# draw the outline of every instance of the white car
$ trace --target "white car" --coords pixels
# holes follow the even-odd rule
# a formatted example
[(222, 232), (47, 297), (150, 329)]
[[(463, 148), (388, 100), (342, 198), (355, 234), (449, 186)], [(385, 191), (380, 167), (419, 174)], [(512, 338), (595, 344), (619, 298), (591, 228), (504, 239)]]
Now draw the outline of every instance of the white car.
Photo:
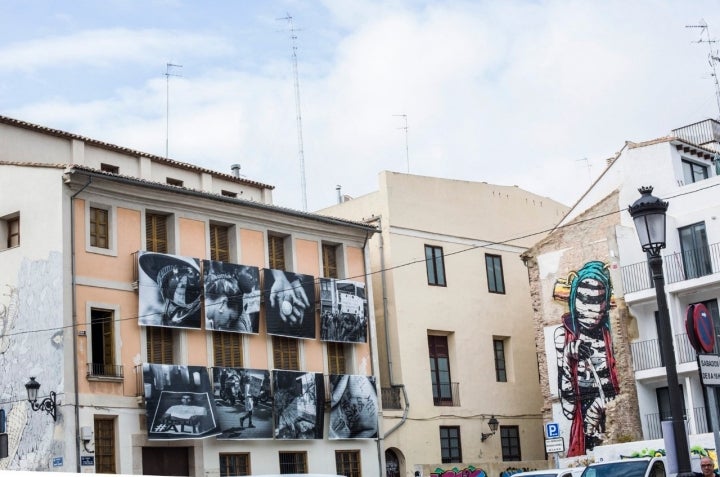
[(526, 477), (524, 476), (533, 477), (579, 477), (582, 473), (585, 467), (576, 467), (572, 468), (552, 469), (529, 471), (517, 473), (512, 475), (512, 477)]
[(592, 463), (587, 467), (581, 477), (667, 477), (665, 457), (643, 457), (641, 458), (630, 458), (613, 461)]

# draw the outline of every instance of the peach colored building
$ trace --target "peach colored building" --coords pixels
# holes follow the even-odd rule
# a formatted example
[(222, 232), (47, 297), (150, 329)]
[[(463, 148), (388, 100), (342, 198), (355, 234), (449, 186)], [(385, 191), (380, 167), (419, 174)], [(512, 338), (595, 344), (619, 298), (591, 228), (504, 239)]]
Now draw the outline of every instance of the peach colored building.
[[(182, 163), (0, 116), (0, 367), (0, 407), (5, 413), (10, 455), (0, 460), (0, 469), (45, 470), (202, 476), (265, 474), (292, 471), (330, 474), (377, 475), (381, 466), (376, 413), (374, 434), (331, 434), (331, 426), (337, 423), (329, 375), (358, 376), (378, 388), (374, 320), (365, 318), (364, 340), (322, 340), (320, 277), (357, 281), (356, 290), (363, 290), (368, 269), (367, 244), (376, 226), (272, 206), (272, 186)], [(145, 326), (141, 297), (150, 291), (139, 278), (138, 256), (152, 252), (171, 262), (177, 258), (208, 267), (206, 260), (242, 265), (266, 281), (270, 268), (313, 279), (309, 290), (318, 291), (302, 316), (315, 322), (308, 329), (312, 336), (268, 334), (266, 315), (268, 303), (261, 281), (246, 295), (245, 313), (256, 316), (258, 329), (245, 333), (210, 329), (206, 319), (208, 294), (192, 303), (189, 297), (167, 299), (162, 313), (168, 318), (197, 312), (202, 319), (198, 328), (181, 325)], [(254, 405), (222, 395), (216, 372), (218, 368), (255, 370), (269, 378), (279, 369), (318, 376), (317, 400), (314, 438), (278, 438), (276, 407), (267, 378), (254, 398)], [(199, 420), (179, 417), (164, 429), (149, 411), (158, 377), (149, 384), (148, 363), (185, 377), (204, 401), (199, 412), (220, 429), (223, 417), (231, 416), (235, 427), (221, 435), (196, 435)], [(37, 405), (55, 396), (55, 409), (32, 410), (24, 385), (33, 376), (40, 385)], [(251, 410), (250, 423), (239, 419)], [(369, 312), (374, 309), (369, 292)], [(303, 377), (302, 398), (307, 391)]]

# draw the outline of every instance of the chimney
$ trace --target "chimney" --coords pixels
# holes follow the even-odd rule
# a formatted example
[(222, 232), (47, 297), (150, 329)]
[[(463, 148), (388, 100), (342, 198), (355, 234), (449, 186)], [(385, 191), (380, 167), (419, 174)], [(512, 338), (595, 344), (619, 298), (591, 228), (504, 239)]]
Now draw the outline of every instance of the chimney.
[(337, 203), (339, 204), (343, 202), (343, 199), (341, 191), (341, 185), (336, 185), (337, 197)]
[(240, 170), (241, 168), (240, 164), (232, 164), (231, 167), (232, 172), (235, 178), (240, 178)]

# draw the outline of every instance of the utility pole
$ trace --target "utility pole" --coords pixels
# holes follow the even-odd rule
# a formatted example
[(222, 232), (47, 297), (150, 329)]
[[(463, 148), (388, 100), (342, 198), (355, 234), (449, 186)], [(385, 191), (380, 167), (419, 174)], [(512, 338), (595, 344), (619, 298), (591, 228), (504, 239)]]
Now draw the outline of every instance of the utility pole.
[(409, 153), (408, 140), (408, 125), (407, 114), (395, 114), (394, 117), (400, 117), (404, 118), (404, 127), (398, 128), (399, 129), (403, 129), (405, 132), (405, 148), (406, 152), (407, 172), (409, 175), (410, 171)]
[(175, 64), (167, 62), (166, 65), (166, 70), (165, 74), (166, 78), (166, 140), (165, 155), (166, 159), (169, 158), (169, 93), (169, 81), (171, 76), (179, 77), (182, 75), (178, 74), (171, 73), (171, 68), (182, 68), (182, 65)]

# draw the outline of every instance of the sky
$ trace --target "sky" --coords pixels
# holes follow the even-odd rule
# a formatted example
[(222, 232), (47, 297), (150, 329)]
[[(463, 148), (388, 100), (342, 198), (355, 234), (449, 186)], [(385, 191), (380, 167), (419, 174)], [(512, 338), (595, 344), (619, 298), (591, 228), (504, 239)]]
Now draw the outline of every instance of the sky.
[(720, 44), (706, 41), (720, 39), (720, 0), (635, 1), (507, 0), (384, 0), (0, 0), (0, 115), (228, 173), (238, 163), (245, 178), (275, 186), (274, 204), (311, 212), (337, 203), (338, 191), (355, 198), (378, 189), (378, 175), (382, 170), (519, 187), (572, 206), (626, 141), (645, 141), (669, 134), (672, 129), (720, 115), (709, 56)]

